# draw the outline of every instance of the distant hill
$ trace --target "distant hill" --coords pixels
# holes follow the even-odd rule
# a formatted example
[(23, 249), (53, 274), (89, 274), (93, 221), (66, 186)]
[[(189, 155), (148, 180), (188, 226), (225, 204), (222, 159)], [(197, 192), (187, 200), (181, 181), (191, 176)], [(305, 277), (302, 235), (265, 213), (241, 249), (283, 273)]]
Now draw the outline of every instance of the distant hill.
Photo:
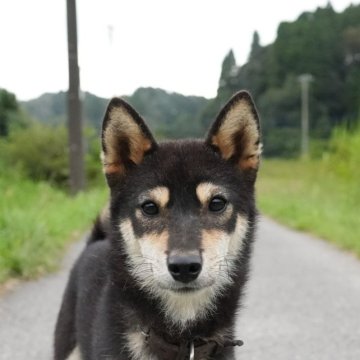
[[(170, 93), (161, 89), (149, 88), (140, 88), (130, 96), (123, 96), (146, 120), (149, 125), (154, 132), (163, 137), (174, 138), (188, 136), (199, 136), (201, 128), (197, 119), (207, 104), (208, 100), (202, 97), (190, 96), (186, 96), (176, 93)], [(46, 93), (35, 99), (28, 101), (22, 102), (22, 106), (31, 116), (40, 121), (49, 124), (56, 124), (66, 122), (66, 92), (60, 92), (58, 93)], [(94, 95), (85, 91), (83, 99), (83, 111), (85, 123), (94, 127), (99, 130), (108, 100)]]
[(169, 138), (179, 138), (193, 136), (203, 136), (199, 118), (200, 114), (207, 105), (208, 100), (202, 97), (192, 96), (186, 96), (176, 93), (169, 93), (161, 89), (147, 88), (138, 88), (133, 95), (124, 98), (132, 104), (139, 113), (144, 116), (151, 128), (157, 132), (161, 136)]
[[(66, 121), (66, 92), (60, 92), (58, 93), (46, 93), (35, 99), (20, 103), (23, 107), (31, 116), (40, 121), (49, 124), (58, 124)], [(86, 92), (83, 95), (83, 110), (85, 122), (97, 128), (100, 128), (102, 117), (108, 100), (103, 98), (98, 97), (90, 93)]]

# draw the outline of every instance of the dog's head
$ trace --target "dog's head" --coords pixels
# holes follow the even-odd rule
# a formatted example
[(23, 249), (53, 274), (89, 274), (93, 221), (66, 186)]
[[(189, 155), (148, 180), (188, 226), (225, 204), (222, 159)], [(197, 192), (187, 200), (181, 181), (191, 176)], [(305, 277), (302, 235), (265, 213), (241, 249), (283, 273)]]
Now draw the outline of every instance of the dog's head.
[(128, 271), (142, 288), (163, 302), (165, 315), (173, 322), (183, 324), (207, 314), (211, 309), (214, 299), (232, 284), (241, 265), (242, 253), (255, 212), (254, 199), (254, 187), (261, 149), (258, 114), (248, 92), (239, 92), (223, 108), (212, 126), (205, 140), (187, 140), (157, 144), (141, 117), (130, 105), (118, 98), (111, 100), (105, 115), (102, 135), (103, 167), (111, 192), (111, 218), (114, 229), (113, 246), (125, 253)]

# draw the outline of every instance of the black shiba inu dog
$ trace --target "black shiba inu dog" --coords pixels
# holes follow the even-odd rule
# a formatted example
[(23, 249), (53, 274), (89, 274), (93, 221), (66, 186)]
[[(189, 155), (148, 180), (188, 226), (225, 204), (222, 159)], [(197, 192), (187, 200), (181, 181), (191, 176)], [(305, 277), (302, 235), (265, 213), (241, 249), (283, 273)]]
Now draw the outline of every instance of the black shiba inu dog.
[(181, 360), (234, 359), (234, 346), (241, 344), (234, 340), (235, 316), (247, 276), (256, 219), (254, 188), (261, 149), (259, 120), (253, 101), (247, 92), (242, 91), (234, 95), (221, 111), (212, 126), (205, 140), (181, 140), (157, 144), (141, 117), (130, 105), (118, 98), (112, 99), (106, 111), (102, 131), (103, 167), (111, 193), (110, 207), (96, 222), (86, 247), (72, 270), (64, 296), (55, 331), (55, 359), (112, 360)]

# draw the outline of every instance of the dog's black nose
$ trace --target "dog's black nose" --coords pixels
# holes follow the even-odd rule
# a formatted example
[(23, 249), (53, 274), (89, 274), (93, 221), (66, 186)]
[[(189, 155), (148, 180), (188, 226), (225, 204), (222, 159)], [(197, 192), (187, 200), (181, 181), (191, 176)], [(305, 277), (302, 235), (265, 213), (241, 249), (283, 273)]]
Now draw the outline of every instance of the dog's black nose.
[(199, 275), (201, 271), (202, 267), (202, 261), (200, 255), (179, 256), (181, 255), (173, 255), (168, 257), (168, 269), (173, 278), (178, 281), (185, 283), (188, 283), (196, 279)]

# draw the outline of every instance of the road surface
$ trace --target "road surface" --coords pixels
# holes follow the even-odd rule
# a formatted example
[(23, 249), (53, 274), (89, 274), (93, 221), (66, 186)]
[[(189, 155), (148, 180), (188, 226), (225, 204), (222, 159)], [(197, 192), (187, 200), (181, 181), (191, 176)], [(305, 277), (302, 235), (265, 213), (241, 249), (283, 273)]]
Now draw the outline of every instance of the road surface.
[[(351, 255), (338, 250), (325, 242), (306, 235), (295, 232), (266, 219), (261, 219), (253, 260), (252, 273), (237, 328), (238, 337), (246, 343), (239, 349), (237, 358), (247, 360), (360, 360), (360, 262)], [(75, 244), (67, 257), (62, 271), (39, 280), (23, 284), (0, 298), (0, 360), (50, 360), (54, 324), (70, 266), (82, 248), (82, 244)]]

